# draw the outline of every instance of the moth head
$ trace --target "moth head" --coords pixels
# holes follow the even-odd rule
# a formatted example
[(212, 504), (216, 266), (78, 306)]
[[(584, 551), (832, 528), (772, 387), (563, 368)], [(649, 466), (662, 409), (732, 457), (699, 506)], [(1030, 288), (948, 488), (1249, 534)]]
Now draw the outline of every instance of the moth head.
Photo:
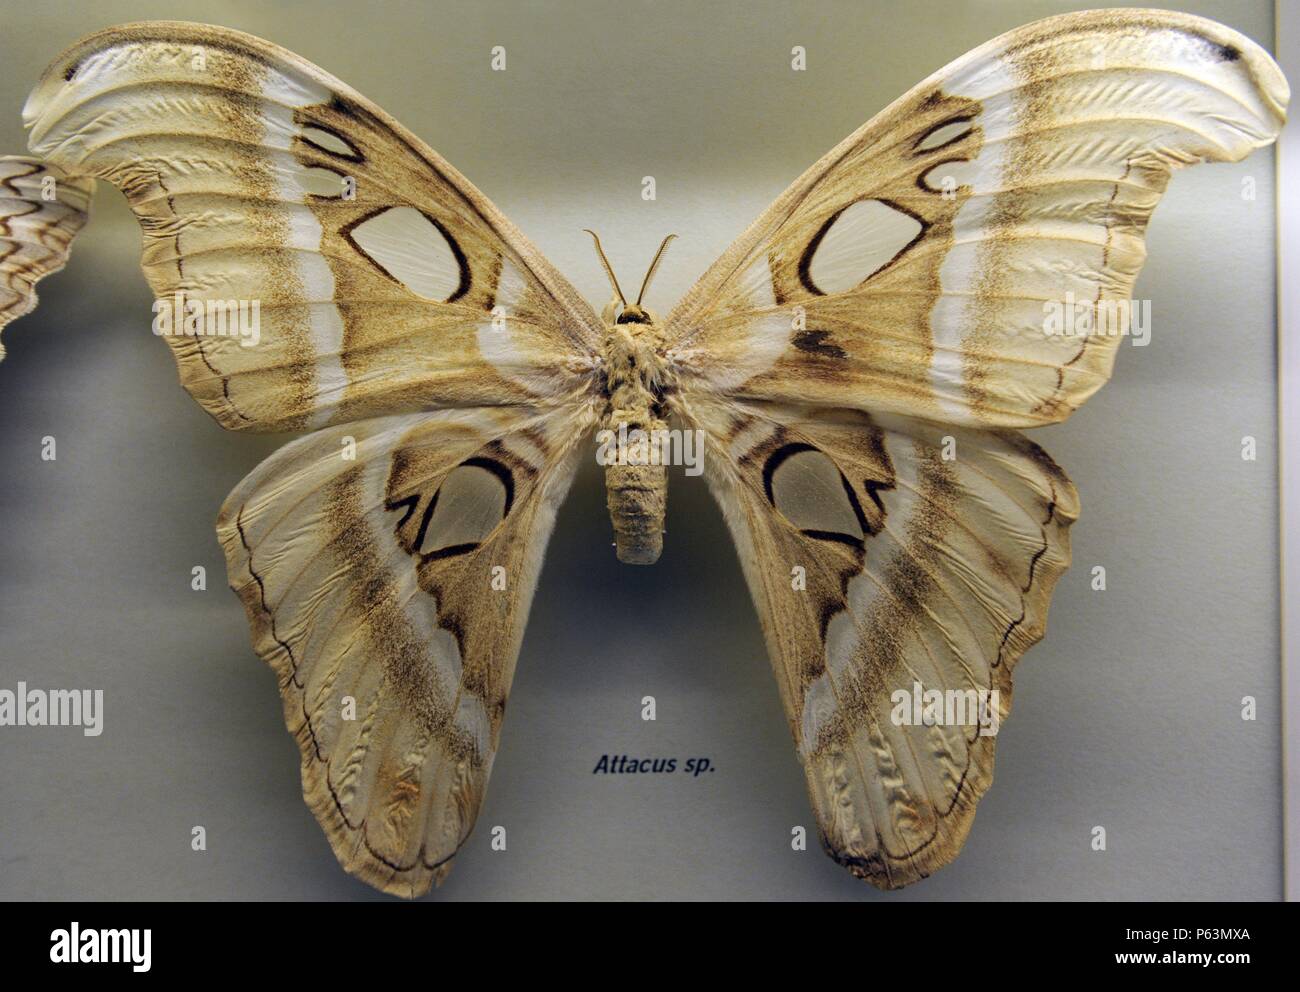
[(606, 323), (629, 324), (651, 324), (656, 322), (656, 318), (651, 311), (641, 305), (644, 296), (669, 243), (676, 235), (671, 233), (661, 243), (648, 269), (635, 302), (629, 305), (620, 288), (615, 275), (595, 232), (588, 229), (583, 229), (593, 237), (598, 256), (610, 282), (614, 296), (602, 311), (602, 318)]
[(614, 322), (618, 324), (649, 324), (655, 322), (653, 314), (635, 303), (624, 307), (617, 315)]

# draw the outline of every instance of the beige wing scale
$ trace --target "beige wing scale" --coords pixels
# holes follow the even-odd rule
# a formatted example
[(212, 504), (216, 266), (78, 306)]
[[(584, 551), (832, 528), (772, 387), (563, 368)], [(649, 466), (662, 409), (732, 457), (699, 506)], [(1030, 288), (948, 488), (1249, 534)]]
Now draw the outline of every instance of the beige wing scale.
[[(33, 153), (73, 173), (101, 177), (123, 190), (144, 231), (144, 272), (160, 302), (172, 305), (170, 343), (185, 387), (225, 428), (293, 431), (429, 407), (565, 403), (590, 387), (601, 325), (587, 304), (491, 203), (445, 161), (371, 102), (322, 70), (277, 46), (235, 31), (193, 24), (158, 22), (109, 29), (78, 42), (50, 66), (24, 108)], [(222, 312), (231, 301), (258, 307), (259, 334), (221, 334)], [(204, 311), (203, 334), (177, 333), (191, 300)]]
[(1068, 528), (1079, 510), (1071, 482), (1043, 451), (1010, 429), (1062, 421), (1108, 379), (1124, 323), (1095, 321), (1093, 334), (1049, 334), (1051, 308), (1073, 300), (1092, 314), (1121, 317), (1144, 257), (1144, 228), (1174, 169), (1201, 161), (1235, 160), (1272, 141), (1283, 121), (1288, 86), (1270, 56), (1238, 33), (1203, 19), (1158, 11), (1099, 11), (1050, 18), (994, 40), (933, 75), (834, 149), (791, 186), (711, 268), (666, 321), (667, 358), (677, 377), (672, 409), (709, 438), (706, 472), (734, 536), (760, 618), (825, 845), (853, 873), (887, 889), (914, 881), (955, 859), (993, 774), (994, 741), (967, 709), (963, 724), (909, 725), (895, 701), (936, 690), (978, 701), (996, 691), (998, 720), (1009, 712), (1013, 663), (1043, 634), (1051, 588), (1069, 562)]
[(230, 494), (220, 513), (217, 531), (227, 557), (231, 583), (246, 607), (256, 649), (278, 674), (287, 724), (301, 748), (304, 795), (345, 869), (385, 892), (410, 897), (441, 881), (473, 825), (484, 795), (532, 593), (556, 512), (576, 469), (576, 451), (591, 425), (572, 415), (481, 408), (387, 417), (323, 429), (285, 447), (265, 461)]
[[(0, 330), (14, 320), (32, 311), (37, 303), (35, 286), (44, 277), (62, 269), (67, 261), (73, 240), (87, 220), (94, 182), (86, 178), (69, 178), (58, 168), (29, 157), (4, 155), (0, 160)], [(5, 353), (0, 345), (0, 359)]]

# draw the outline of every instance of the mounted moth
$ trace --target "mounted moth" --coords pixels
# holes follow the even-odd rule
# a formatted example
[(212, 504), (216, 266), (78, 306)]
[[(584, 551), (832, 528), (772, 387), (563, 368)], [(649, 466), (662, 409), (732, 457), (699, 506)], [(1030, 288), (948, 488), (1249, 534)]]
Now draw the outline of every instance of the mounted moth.
[[(1128, 298), (1144, 256), (1144, 228), (1175, 168), (1202, 161), (1236, 161), (1275, 140), (1290, 93), (1274, 61), (1249, 39), (1210, 21), (1171, 12), (1118, 9), (1050, 17), (989, 42), (926, 79), (814, 164), (740, 237), (663, 320), (625, 299), (596, 242), (616, 296), (601, 318), (468, 180), (382, 110), (314, 65), (274, 45), (229, 29), (165, 22), (110, 28), (76, 43), (47, 70), (24, 110), (34, 160), (4, 167), (0, 323), (29, 310), (36, 280), (62, 263), (98, 177), (122, 189), (144, 229), (143, 270), (160, 301), (260, 301), (259, 339), (200, 332), (168, 336), (186, 390), (229, 430), (308, 432), (263, 461), (224, 501), (217, 529), (259, 653), (278, 673), (287, 724), (301, 747), (304, 794), (345, 868), (383, 891), (415, 897), (443, 878), (471, 831), (486, 788), (529, 605), (556, 511), (597, 430), (662, 431), (673, 418), (705, 439), (705, 474), (741, 555), (826, 850), (854, 874), (888, 889), (919, 880), (956, 858), (992, 775), (995, 738), (973, 720), (898, 720), (893, 697), (910, 691), (993, 700), (996, 720), (1009, 714), (1012, 666), (1043, 635), (1051, 589), (1069, 563), (1068, 529), (1079, 509), (1070, 479), (1018, 429), (1063, 421), (1109, 378), (1119, 336), (1045, 332), (1044, 304), (1069, 298), (1096, 312)], [(661, 552), (666, 483), (662, 464), (607, 464), (609, 508), (621, 561), (652, 563)], [(13, 178), (28, 168), (74, 176), (50, 202)], [(356, 700), (357, 719), (341, 718), (342, 698)]]

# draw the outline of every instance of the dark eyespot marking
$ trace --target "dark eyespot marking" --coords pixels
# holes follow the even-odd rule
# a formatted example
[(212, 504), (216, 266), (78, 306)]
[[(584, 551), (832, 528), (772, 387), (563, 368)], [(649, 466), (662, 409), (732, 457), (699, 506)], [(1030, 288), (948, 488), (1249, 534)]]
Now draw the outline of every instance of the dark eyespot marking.
[(929, 193), (943, 193), (948, 192), (942, 184), (945, 177), (952, 177), (953, 181), (952, 189), (955, 193), (956, 188), (966, 184), (967, 169), (962, 168), (971, 166), (973, 160), (960, 158), (946, 158), (936, 163), (917, 175), (916, 184), (919, 189)]
[(471, 290), (472, 275), (466, 255), (448, 229), (431, 215), (407, 206), (379, 208), (350, 223), (341, 230), (341, 235), (385, 277), (424, 298), (451, 303), (463, 297)]
[(1217, 61), (1228, 62), (1238, 61), (1241, 57), (1241, 51), (1233, 45), (1209, 42), (1212, 55)]
[(402, 514), (395, 527), (404, 548), (424, 561), (443, 559), (473, 551), (510, 514), (515, 498), (514, 478), (509, 466), (493, 458), (478, 456), (465, 460), (449, 472), (425, 505), (414, 535), (403, 535), (403, 531), (417, 512), (423, 495), (416, 494), (385, 503), (386, 509)]
[(364, 156), (342, 133), (327, 125), (317, 122), (303, 122), (300, 140), (306, 145), (318, 151), (337, 158), (341, 158), (354, 162), (364, 162)]
[(914, 154), (924, 154), (941, 149), (962, 140), (974, 130), (974, 114), (966, 114), (943, 121), (933, 126), (920, 136), (913, 145)]
[(513, 505), (515, 493), (513, 475), (510, 469), (503, 463), (494, 459), (483, 457), (472, 457), (462, 463), (462, 467), (471, 466), (482, 468), (493, 474), (500, 483), (503, 488), (505, 495), (503, 510), (501, 515), (503, 519), (508, 516)]
[(915, 212), (892, 201), (868, 198), (851, 202), (829, 217), (808, 243), (799, 261), (798, 270), (800, 282), (809, 293), (820, 296), (848, 291), (895, 264), (908, 250), (922, 240), (930, 224)]
[(864, 546), (864, 537), (873, 533), (852, 487), (835, 464), (824, 452), (807, 443), (795, 442), (784, 445), (769, 456), (763, 468), (764, 491), (772, 507), (805, 536), (819, 540), (843, 544), (860, 549)]

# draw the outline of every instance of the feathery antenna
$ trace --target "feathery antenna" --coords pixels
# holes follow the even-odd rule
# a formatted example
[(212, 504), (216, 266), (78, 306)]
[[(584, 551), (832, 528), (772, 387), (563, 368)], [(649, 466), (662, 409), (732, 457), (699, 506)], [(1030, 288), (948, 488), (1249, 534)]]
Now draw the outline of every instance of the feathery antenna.
[(650, 283), (660, 264), (661, 260), (670, 241), (678, 236), (674, 234), (669, 234), (661, 244), (648, 270), (636, 300), (636, 305), (639, 307)]
[(583, 230), (593, 237), (598, 255), (613, 289), (620, 303), (626, 308), (627, 303), (610, 264), (604, 252), (599, 239), (595, 232), (589, 229)]

